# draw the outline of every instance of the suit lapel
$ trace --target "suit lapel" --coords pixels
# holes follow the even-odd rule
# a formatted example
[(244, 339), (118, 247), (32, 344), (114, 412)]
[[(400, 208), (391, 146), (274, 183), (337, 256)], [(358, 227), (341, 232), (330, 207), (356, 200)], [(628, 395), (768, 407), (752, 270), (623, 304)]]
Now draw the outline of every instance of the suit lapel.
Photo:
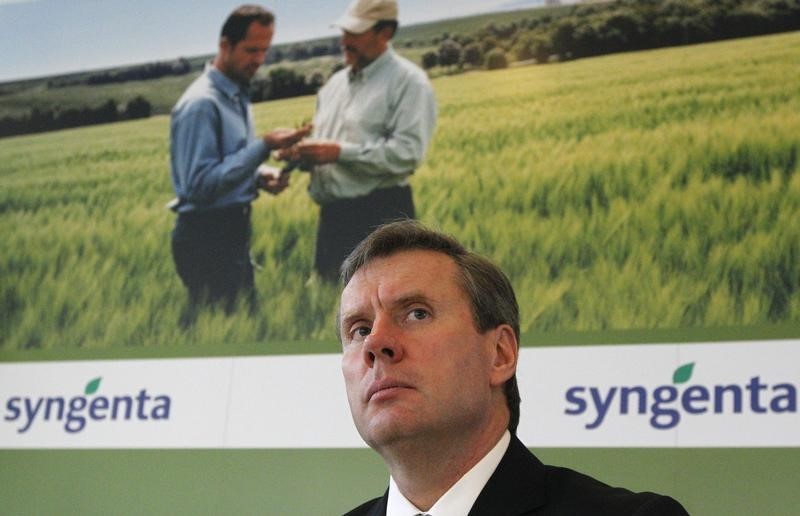
[(469, 516), (501, 516), (520, 515), (530, 512), (546, 503), (545, 480), (545, 469), (543, 465), (521, 442), (517, 437), (512, 435), (508, 449), (484, 488), (479, 495), (470, 512)]
[(385, 516), (388, 503), (388, 489), (381, 498), (376, 498), (366, 502), (345, 514), (344, 516)]
[(367, 514), (367, 516), (385, 516), (386, 514), (388, 503), (388, 488), (382, 497), (376, 500), (376, 502), (371, 509)]
[[(500, 463), (479, 495), (468, 516), (517, 516), (529, 513), (545, 504), (547, 500), (545, 488), (545, 467), (522, 443), (517, 437), (512, 435), (509, 446)], [(368, 516), (385, 516), (388, 503), (388, 488), (383, 496), (359, 507), (350, 514)]]

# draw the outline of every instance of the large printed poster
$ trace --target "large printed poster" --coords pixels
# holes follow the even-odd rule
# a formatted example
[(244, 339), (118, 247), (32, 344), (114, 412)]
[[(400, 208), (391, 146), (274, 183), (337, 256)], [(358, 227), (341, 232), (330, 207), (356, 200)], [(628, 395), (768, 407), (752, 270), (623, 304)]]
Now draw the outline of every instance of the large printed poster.
[[(449, 233), (499, 264), (512, 280), (522, 309), (522, 437), (546, 459), (587, 470), (607, 482), (671, 493), (697, 514), (785, 514), (794, 494), (789, 478), (797, 459), (800, 314), (800, 137), (798, 8), (790, 3), (737, 1), (719, 5), (709, 2), (462, 2), (437, 5), (400, 1), (400, 25), (393, 48), (429, 73), (437, 98), (439, 121), (426, 157), (411, 179), (419, 220)], [(2, 495), (18, 513), (107, 512), (121, 500), (133, 504), (147, 492), (147, 513), (252, 512), (338, 514), (385, 489), (386, 471), (360, 440), (349, 421), (339, 369), (335, 322), (339, 288), (312, 273), (319, 207), (308, 197), (308, 174), (293, 171), (289, 188), (275, 197), (264, 193), (253, 203), (252, 257), (256, 266), (257, 309), (203, 309), (190, 326), (181, 323), (187, 300), (170, 252), (169, 110), (215, 52), (220, 24), (235, 4), (203, 2), (139, 3), (32, 0), (0, 2), (0, 51), (8, 61), (0, 75), (0, 273), (0, 450)], [(252, 84), (256, 131), (296, 126), (313, 117), (316, 91), (342, 62), (334, 21), (348, 2), (277, 2), (269, 6), (277, 17), (274, 46)], [(52, 494), (33, 494), (37, 477)]]

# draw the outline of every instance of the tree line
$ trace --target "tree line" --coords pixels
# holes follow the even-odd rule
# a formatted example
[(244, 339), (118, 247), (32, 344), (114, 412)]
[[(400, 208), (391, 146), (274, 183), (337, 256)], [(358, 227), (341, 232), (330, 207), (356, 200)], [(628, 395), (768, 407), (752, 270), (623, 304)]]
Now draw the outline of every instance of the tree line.
[(16, 118), (8, 116), (0, 118), (0, 137), (35, 133), (95, 124), (99, 124), (150, 117), (152, 110), (152, 105), (144, 98), (138, 95), (123, 107), (119, 106), (115, 100), (111, 99), (96, 107), (71, 108), (60, 110), (33, 108), (28, 115)]
[(252, 102), (259, 102), (299, 96), (315, 94), (324, 83), (326, 79), (322, 73), (314, 73), (308, 78), (303, 74), (298, 72), (291, 68), (283, 67), (275, 67), (270, 70), (266, 78), (257, 78), (252, 81), (250, 87), (250, 97)]
[(306, 43), (296, 43), (289, 46), (280, 46), (272, 47), (267, 55), (266, 64), (278, 63), (284, 61), (290, 61), (294, 62), (301, 61), (317, 57), (334, 56), (341, 54), (340, 42), (338, 37), (334, 37), (328, 39)]
[[(800, 0), (618, 0), (614, 2), (581, 4), (565, 10), (530, 16), (507, 24), (491, 23), (471, 34), (443, 34), (428, 41), (404, 41), (405, 47), (434, 45), (434, 49), (423, 54), (421, 64), (426, 69), (442, 67), (457, 71), (467, 68), (503, 69), (512, 61), (553, 62), (620, 52), (690, 44), (788, 31), (800, 29)], [(0, 137), (146, 117), (152, 114), (153, 108), (146, 99), (137, 96), (122, 108), (112, 99), (101, 106), (55, 110), (33, 108), (29, 114), (18, 118), (8, 117), (0, 119)], [(267, 77), (255, 79), (251, 86), (251, 97), (254, 102), (315, 94), (327, 78), (317, 72), (308, 77), (289, 67), (279, 66), (271, 68)], [(82, 84), (97, 85), (137, 80), (157, 79), (169, 75), (182, 75), (192, 72), (192, 65), (186, 58), (73, 77), (52, 79), (47, 86), (53, 88)], [(341, 53), (338, 37), (271, 49), (266, 59), (267, 64), (302, 60)]]
[(97, 85), (142, 80), (149, 80), (158, 79), (167, 76), (185, 75), (191, 72), (192, 68), (190, 62), (184, 58), (180, 58), (174, 61), (150, 63), (138, 66), (131, 67), (120, 70), (93, 74), (87, 79), (87, 84), (92, 85)]
[(502, 68), (510, 61), (535, 60), (538, 64), (622, 52), (692, 44), (790, 31), (800, 29), (800, 2), (795, 0), (619, 0), (615, 2), (578, 5), (560, 15), (552, 14), (516, 21), (505, 25), (490, 24), (474, 34), (451, 36), (445, 33), (437, 49), (423, 54), (422, 65), (427, 69), (437, 66), (458, 68), (471, 67)]
[[(112, 98), (101, 105), (94, 107), (59, 109), (44, 109), (33, 107), (28, 114), (18, 117), (7, 116), (0, 119), (0, 137), (35, 133), (61, 129), (149, 117), (153, 112), (153, 107), (149, 101), (141, 96), (137, 96), (121, 108)], [(322, 73), (313, 73), (309, 77), (288, 67), (275, 67), (270, 70), (267, 77), (254, 79), (250, 86), (250, 94), (252, 102), (260, 102), (298, 96), (315, 94), (327, 79)], [(344, 65), (336, 65), (335, 71)]]
[(131, 81), (154, 80), (169, 76), (178, 76), (187, 74), (192, 71), (192, 66), (189, 60), (185, 58), (179, 58), (175, 60), (149, 63), (111, 70), (97, 72), (70, 77), (59, 77), (51, 79), (47, 82), (47, 87), (51, 89), (68, 87), (80, 85), (101, 85), (127, 82)]

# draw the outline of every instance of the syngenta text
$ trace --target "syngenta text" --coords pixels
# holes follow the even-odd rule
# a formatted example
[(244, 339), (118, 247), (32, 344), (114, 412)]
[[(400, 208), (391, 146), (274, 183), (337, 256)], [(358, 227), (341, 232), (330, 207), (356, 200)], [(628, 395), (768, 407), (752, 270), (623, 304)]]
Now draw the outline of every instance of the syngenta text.
[(90, 380), (84, 390), (84, 394), (70, 397), (57, 396), (37, 397), (14, 396), (8, 399), (5, 406), (4, 421), (11, 423), (18, 423), (17, 433), (28, 432), (36, 423), (54, 421), (63, 422), (63, 429), (69, 433), (77, 433), (82, 431), (90, 421), (94, 422), (136, 419), (140, 421), (157, 420), (168, 420), (170, 416), (171, 398), (166, 395), (151, 395), (145, 387), (132, 394), (105, 396), (96, 394), (102, 381), (100, 377)]
[(670, 429), (676, 427), (685, 415), (719, 414), (728, 413), (738, 414), (746, 412), (756, 414), (779, 413), (797, 413), (797, 387), (790, 383), (770, 383), (757, 374), (740, 383), (713, 385), (685, 385), (691, 378), (695, 363), (689, 363), (678, 368), (673, 375), (673, 385), (664, 385), (653, 388), (641, 386), (613, 386), (604, 388), (589, 386), (576, 386), (568, 388), (565, 393), (565, 414), (572, 416), (588, 415), (585, 429), (598, 429), (610, 415), (649, 414), (649, 425), (656, 429)]

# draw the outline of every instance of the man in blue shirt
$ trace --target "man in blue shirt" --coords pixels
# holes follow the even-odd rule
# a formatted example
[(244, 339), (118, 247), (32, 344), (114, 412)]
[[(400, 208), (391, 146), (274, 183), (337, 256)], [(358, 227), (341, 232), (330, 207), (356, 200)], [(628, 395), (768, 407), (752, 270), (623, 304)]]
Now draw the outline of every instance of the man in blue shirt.
[(178, 274), (189, 291), (190, 314), (200, 302), (223, 302), (227, 311), (233, 310), (238, 293), (247, 293), (250, 300), (254, 299), (253, 270), (249, 254), (251, 230), (250, 204), (257, 196), (259, 187), (275, 195), (287, 186), (286, 179), (274, 174), (272, 169), (260, 166), (272, 150), (285, 148), (296, 143), (309, 132), (309, 127), (297, 130), (276, 129), (259, 137), (255, 135), (252, 111), (247, 92), (249, 82), (263, 62), (274, 33), (274, 15), (259, 6), (241, 6), (230, 15), (222, 28), (218, 53), (202, 74), (188, 88), (173, 109), (171, 120), (171, 178), (177, 198), (171, 208), (179, 214), (172, 236), (172, 252)]

